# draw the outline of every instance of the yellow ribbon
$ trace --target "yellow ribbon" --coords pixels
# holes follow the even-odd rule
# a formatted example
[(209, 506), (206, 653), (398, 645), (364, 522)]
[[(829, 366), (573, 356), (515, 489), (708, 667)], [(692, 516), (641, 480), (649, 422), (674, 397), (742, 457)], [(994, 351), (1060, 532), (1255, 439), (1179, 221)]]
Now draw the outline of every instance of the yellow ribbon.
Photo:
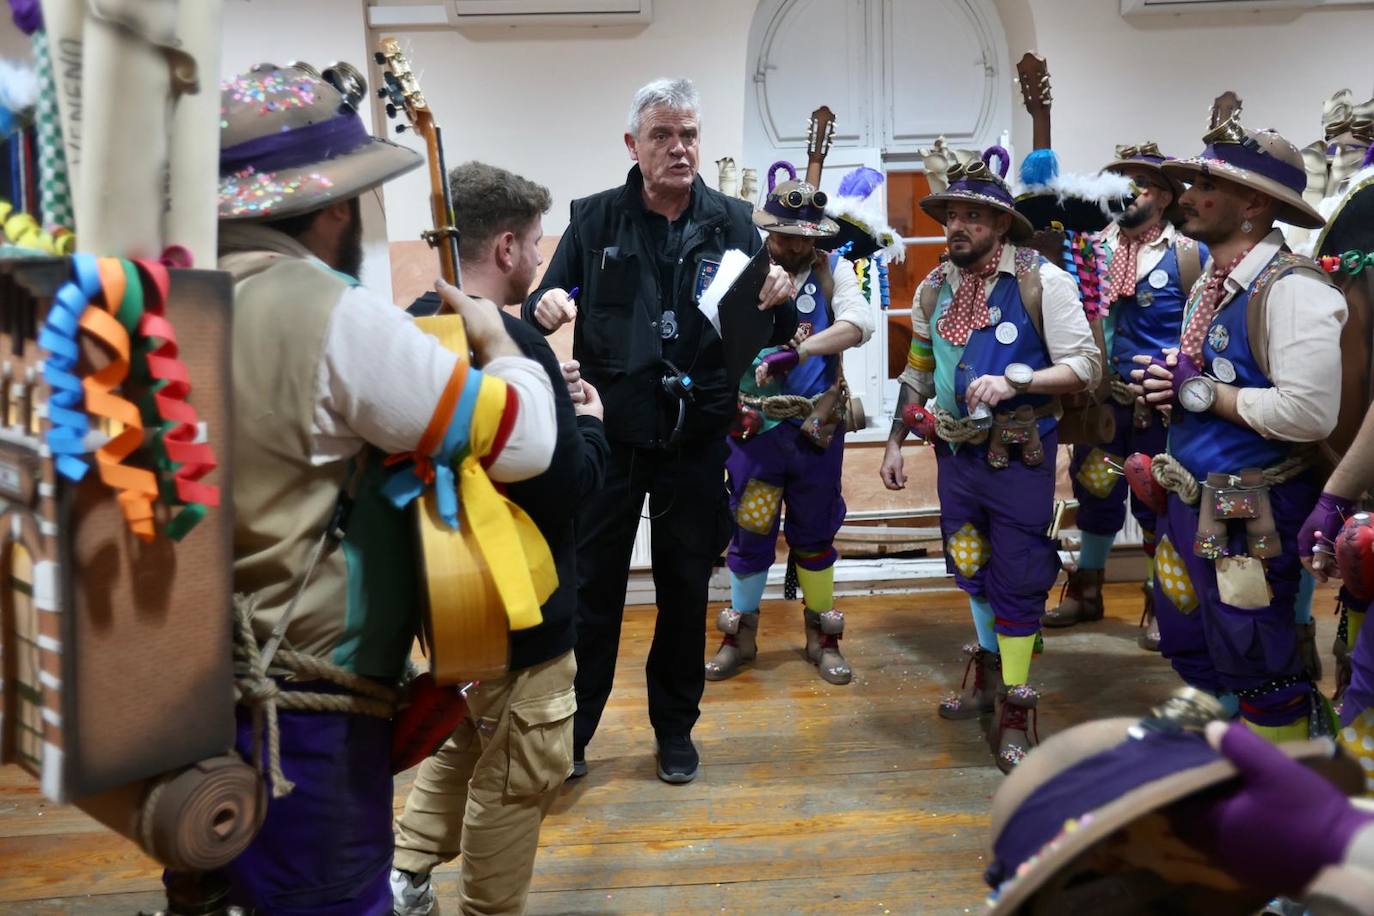
[(457, 470), (460, 504), (489, 568), (513, 630), (530, 629), (543, 621), (541, 607), (557, 587), (558, 580), (551, 552), (533, 520), (518, 506), (497, 490), (480, 461), (489, 453), (502, 422), (507, 400), (507, 384), (502, 380), (486, 374), (480, 388), (471, 426), (470, 447)]

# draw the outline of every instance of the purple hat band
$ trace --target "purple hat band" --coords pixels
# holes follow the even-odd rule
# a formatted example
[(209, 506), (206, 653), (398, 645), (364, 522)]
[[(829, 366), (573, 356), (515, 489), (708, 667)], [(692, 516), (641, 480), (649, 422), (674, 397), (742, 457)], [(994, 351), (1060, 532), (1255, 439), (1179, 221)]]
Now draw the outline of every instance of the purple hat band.
[(963, 193), (994, 198), (1008, 207), (1014, 207), (1014, 202), (1010, 194), (1000, 182), (972, 180), (959, 180), (950, 185), (944, 193), (949, 194), (958, 194)]
[(1258, 150), (1239, 143), (1208, 144), (1199, 158), (1218, 160), (1273, 180), (1299, 194), (1306, 189), (1307, 177), (1304, 170)]
[(1034, 790), (1017, 809), (993, 844), (993, 860), (984, 877), (993, 889), (1015, 876), (1019, 867), (1057, 837), (1068, 820), (1080, 818), (1142, 786), (1183, 771), (1193, 769), (1222, 759), (1201, 734), (1193, 732), (1150, 732), (1140, 739), (1130, 739), (1068, 767)]
[(338, 115), (328, 120), (270, 134), (222, 149), (220, 155), (220, 176), (237, 174), (249, 169), (258, 172), (270, 172), (310, 165), (353, 152), (372, 141), (360, 117), (352, 113)]
[(823, 208), (816, 207), (809, 203), (799, 208), (787, 207), (778, 197), (770, 195), (766, 200), (763, 207), (764, 211), (780, 219), (818, 223), (826, 218)]

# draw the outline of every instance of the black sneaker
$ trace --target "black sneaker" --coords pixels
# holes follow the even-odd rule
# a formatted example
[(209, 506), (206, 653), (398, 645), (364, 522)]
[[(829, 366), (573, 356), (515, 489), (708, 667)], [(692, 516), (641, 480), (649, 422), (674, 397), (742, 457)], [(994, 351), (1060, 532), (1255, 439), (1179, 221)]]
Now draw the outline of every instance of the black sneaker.
[(587, 775), (588, 769), (585, 757), (585, 750), (574, 749), (571, 770), (566, 778), (570, 779), (583, 777)]
[(693, 781), (697, 777), (699, 762), (699, 755), (688, 734), (658, 739), (658, 758), (657, 775), (663, 781), (672, 784), (684, 784)]

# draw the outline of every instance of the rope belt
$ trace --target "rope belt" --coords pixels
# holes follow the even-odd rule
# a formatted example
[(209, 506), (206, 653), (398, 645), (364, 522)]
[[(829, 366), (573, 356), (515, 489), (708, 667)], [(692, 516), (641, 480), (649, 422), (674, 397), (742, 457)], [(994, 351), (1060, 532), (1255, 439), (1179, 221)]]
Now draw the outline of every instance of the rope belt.
[(1123, 406), (1130, 406), (1135, 402), (1136, 396), (1130, 387), (1128, 382), (1115, 374), (1110, 380), (1110, 395), (1117, 404)]
[[(970, 417), (957, 417), (945, 409), (936, 407), (934, 411), (936, 423), (936, 433), (939, 438), (951, 444), (981, 443), (986, 440), (993, 427), (978, 428)], [(1034, 416), (1036, 420), (1056, 415), (1061, 407), (1057, 398), (1035, 409)]]
[[(1151, 468), (1153, 476), (1160, 486), (1178, 495), (1186, 505), (1195, 505), (1200, 501), (1201, 487), (1196, 478), (1171, 455), (1162, 453), (1153, 457)], [(1310, 449), (1302, 449), (1278, 464), (1262, 471), (1264, 486), (1272, 487), (1292, 479), (1310, 468), (1313, 464), (1314, 452)]]
[[(759, 397), (739, 394), (739, 402), (745, 406), (759, 410), (769, 420), (806, 419), (811, 416), (817, 402), (828, 393), (828, 390), (810, 398), (796, 395), (778, 395)], [(839, 404), (847, 404), (849, 396), (847, 384), (841, 384)]]
[(283, 709), (317, 712), (343, 712), (390, 718), (395, 714), (401, 695), (399, 690), (385, 686), (313, 656), (280, 648), (272, 657), (273, 667), (300, 681), (322, 680), (341, 687), (351, 693), (323, 693), (283, 689), (277, 678), (260, 673), (260, 651), (252, 626), (253, 601), (237, 594), (234, 600), (236, 624), (234, 645), (236, 702), (252, 709), (254, 764), (259, 773), (270, 778), (272, 798), (282, 798), (295, 788), (281, 770), (278, 711)]

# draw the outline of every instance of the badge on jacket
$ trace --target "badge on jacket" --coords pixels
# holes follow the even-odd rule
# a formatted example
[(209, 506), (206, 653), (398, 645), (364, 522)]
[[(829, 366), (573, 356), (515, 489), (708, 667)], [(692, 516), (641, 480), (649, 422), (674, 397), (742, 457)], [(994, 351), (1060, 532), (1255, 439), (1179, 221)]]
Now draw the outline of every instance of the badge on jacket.
[(704, 259), (699, 264), (697, 269), (694, 288), (694, 300), (700, 302), (701, 297), (719, 272), (720, 262)]

